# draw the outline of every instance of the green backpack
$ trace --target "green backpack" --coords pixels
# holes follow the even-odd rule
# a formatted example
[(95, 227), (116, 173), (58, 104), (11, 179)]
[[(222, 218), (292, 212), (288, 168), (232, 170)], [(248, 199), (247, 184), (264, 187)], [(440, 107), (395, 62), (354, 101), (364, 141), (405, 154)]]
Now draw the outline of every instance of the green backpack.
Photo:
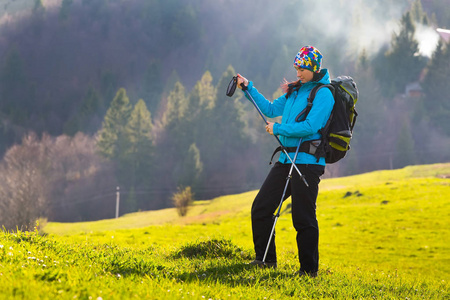
[(356, 84), (352, 78), (348, 76), (339, 76), (331, 81), (331, 84), (321, 85), (315, 87), (311, 90), (308, 101), (310, 108), (318, 90), (325, 87), (330, 89), (333, 94), (335, 102), (331, 115), (324, 128), (319, 131), (322, 135), (322, 139), (317, 141), (309, 141), (302, 144), (307, 144), (299, 149), (301, 151), (315, 155), (318, 161), (320, 157), (325, 157), (325, 162), (331, 164), (336, 162), (343, 158), (350, 149), (350, 142), (352, 137), (353, 131), (358, 114), (355, 107), (359, 94)]

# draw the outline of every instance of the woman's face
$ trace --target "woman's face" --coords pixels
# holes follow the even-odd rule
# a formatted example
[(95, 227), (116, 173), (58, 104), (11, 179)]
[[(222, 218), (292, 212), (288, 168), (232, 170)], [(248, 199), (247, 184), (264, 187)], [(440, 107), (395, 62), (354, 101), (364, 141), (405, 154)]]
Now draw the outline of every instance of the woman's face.
[(297, 77), (303, 84), (308, 82), (312, 80), (313, 78), (314, 73), (311, 71), (307, 69), (301, 68), (296, 68), (297, 72)]

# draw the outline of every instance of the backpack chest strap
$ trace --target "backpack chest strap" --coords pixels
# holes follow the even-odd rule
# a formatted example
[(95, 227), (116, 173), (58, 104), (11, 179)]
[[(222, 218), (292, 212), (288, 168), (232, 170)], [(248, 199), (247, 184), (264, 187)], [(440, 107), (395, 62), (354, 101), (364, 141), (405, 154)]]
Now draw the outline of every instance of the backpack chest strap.
[[(321, 142), (321, 140), (312, 140), (310, 141), (306, 141), (304, 142), (300, 145), (299, 152), (309, 153), (307, 154), (315, 155), (317, 149)], [(289, 153), (295, 153), (297, 149), (297, 147), (286, 147), (278, 146), (274, 151), (271, 157), (269, 164), (272, 164), (274, 156), (279, 152), (285, 150)]]

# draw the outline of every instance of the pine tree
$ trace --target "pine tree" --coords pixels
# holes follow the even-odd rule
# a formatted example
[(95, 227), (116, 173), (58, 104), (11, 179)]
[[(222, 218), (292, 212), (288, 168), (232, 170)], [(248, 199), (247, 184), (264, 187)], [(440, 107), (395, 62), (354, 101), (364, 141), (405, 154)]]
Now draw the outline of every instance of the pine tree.
[(417, 23), (425, 25), (428, 25), (429, 22), (427, 14), (423, 9), (423, 7), (421, 1), (422, 0), (416, 0), (412, 3), (411, 10), (411, 15), (413, 20)]
[(105, 115), (101, 130), (99, 131), (97, 145), (102, 156), (112, 160), (116, 160), (124, 157), (127, 146), (127, 139), (125, 129), (131, 114), (132, 108), (128, 97), (124, 88), (120, 88)]
[(115, 97), (116, 92), (119, 88), (117, 75), (112, 72), (108, 71), (101, 73), (100, 84), (100, 88), (99, 93), (103, 99), (103, 103), (109, 101)]
[(158, 181), (158, 186), (165, 186), (168, 188), (176, 188), (180, 176), (179, 171), (182, 164), (185, 158), (187, 150), (193, 141), (192, 129), (188, 124), (187, 117), (188, 103), (189, 99), (186, 95), (185, 88), (180, 82), (176, 82), (173, 89), (170, 93), (167, 100), (166, 108), (163, 114), (161, 124), (162, 125), (156, 152), (157, 156), (156, 160), (160, 162), (156, 171), (160, 175), (154, 180)]
[(228, 84), (232, 77), (236, 74), (233, 68), (229, 66), (220, 79), (216, 89), (216, 104), (212, 112), (212, 117), (211, 124), (209, 124), (213, 130), (212, 135), (219, 145), (219, 149), (225, 150), (225, 145), (238, 151), (241, 149), (245, 149), (248, 139), (245, 132), (247, 125), (247, 123), (244, 117), (245, 113), (243, 109), (243, 105), (240, 101), (242, 93), (235, 93), (234, 98), (228, 98), (225, 94)]
[(101, 99), (96, 90), (91, 86), (88, 90), (87, 94), (84, 98), (80, 108), (77, 114), (72, 117), (64, 126), (64, 133), (65, 133), (71, 136), (75, 135), (79, 131), (86, 133), (92, 134), (99, 125), (100, 112), (102, 107)]
[(174, 90), (177, 83), (181, 83), (181, 79), (176, 70), (173, 70), (172, 72), (166, 81), (166, 82), (163, 89), (163, 94), (167, 95), (171, 93), (170, 92)]
[(343, 164), (342, 167), (347, 169), (346, 174), (353, 174), (358, 170), (370, 170), (374, 166), (382, 168), (387, 166), (379, 164), (388, 162), (382, 159), (379, 154), (384, 152), (379, 147), (385, 147), (379, 144), (379, 138), (386, 139), (385, 131), (389, 130), (386, 120), (388, 115), (386, 114), (388, 101), (382, 97), (380, 86), (375, 77), (372, 66), (365, 51), (363, 51), (356, 65), (356, 70), (354, 78), (358, 87), (360, 98), (355, 106), (360, 115), (357, 119), (355, 129), (353, 133), (351, 154), (356, 160), (354, 164), (357, 169), (350, 170), (351, 164)]
[(432, 124), (439, 128), (450, 137), (450, 123), (447, 121), (450, 120), (450, 86), (449, 82), (450, 74), (450, 44), (444, 44), (441, 40), (428, 66), (428, 71), (422, 85), (425, 96), (424, 103), (425, 111), (429, 118)]
[(34, 6), (33, 9), (33, 13), (36, 17), (36, 15), (40, 15), (40, 16), (45, 12), (45, 8), (42, 2), (42, 0), (35, 0)]
[(203, 124), (203, 131), (201, 135), (203, 143), (199, 142), (199, 147), (204, 165), (204, 177), (210, 185), (219, 190), (225, 186), (240, 185), (244, 179), (247, 167), (240, 161), (235, 158), (243, 155), (250, 145), (250, 140), (246, 133), (247, 122), (244, 118), (245, 114), (242, 103), (239, 100), (242, 95), (241, 91), (236, 92), (234, 97), (230, 98), (226, 96), (225, 92), (229, 82), (236, 73), (230, 65), (223, 74), (218, 83), (216, 88), (215, 103), (214, 107), (202, 118)]
[(164, 85), (161, 78), (161, 67), (159, 63), (154, 62), (149, 65), (143, 77), (141, 88), (139, 93), (139, 97), (145, 100), (148, 107), (151, 112), (157, 109), (163, 90)]
[(201, 183), (201, 177), (202, 171), (197, 168), (202, 165), (199, 159), (200, 151), (199, 149), (201, 144), (204, 149), (210, 146), (210, 143), (204, 135), (205, 130), (209, 127), (208, 122), (208, 117), (215, 104), (216, 91), (212, 83), (212, 77), (208, 70), (197, 83), (190, 94), (186, 97), (184, 87), (179, 83), (176, 84), (174, 90), (170, 93), (166, 110), (163, 117), (164, 133), (165, 138), (163, 144), (164, 154), (166, 155), (170, 152), (173, 158), (172, 165), (169, 169), (173, 170), (171, 179), (176, 186), (191, 186), (195, 190)]
[(174, 88), (170, 93), (168, 99), (167, 107), (163, 115), (162, 123), (165, 128), (172, 128), (176, 127), (180, 120), (185, 117), (185, 113), (187, 109), (188, 105), (187, 99), (184, 86), (180, 82), (176, 82)]
[(199, 97), (199, 106), (205, 109), (210, 110), (214, 108), (215, 102), (215, 98), (216, 90), (212, 84), (213, 78), (210, 72), (206, 71), (203, 75), (201, 79), (197, 84), (194, 89), (198, 95)]
[(189, 97), (187, 112), (186, 125), (190, 130), (190, 134), (195, 142), (201, 147), (206, 143), (208, 143), (203, 136), (208, 126), (205, 126), (209, 121), (211, 113), (215, 105), (216, 97), (216, 90), (212, 83), (213, 79), (211, 73), (209, 71), (205, 72), (200, 81), (197, 82), (190, 94)]
[(69, 16), (71, 7), (73, 3), (73, 0), (62, 0), (61, 7), (59, 12), (59, 16), (61, 20), (67, 20)]
[(139, 184), (152, 177), (152, 173), (154, 149), (153, 138), (153, 126), (151, 118), (151, 114), (145, 103), (141, 98), (136, 104), (132, 112), (128, 123), (126, 127), (126, 133), (129, 144), (127, 152), (127, 161), (132, 174), (131, 183), (132, 186), (139, 186)]
[(181, 187), (185, 187), (189, 186), (193, 189), (194, 193), (198, 187), (199, 182), (202, 174), (203, 168), (203, 164), (201, 160), (200, 152), (195, 143), (192, 143), (189, 148), (186, 156), (180, 167), (177, 173), (177, 186)]
[(419, 55), (419, 45), (417, 41), (414, 37), (415, 31), (415, 27), (410, 12), (408, 12), (402, 16), (400, 32), (398, 34), (394, 34), (391, 41), (391, 49), (386, 55), (387, 63), (381, 71), (380, 75), (380, 79), (383, 83), (386, 89), (387, 95), (392, 96), (399, 93), (403, 93), (407, 84), (418, 80), (420, 73), (426, 64), (424, 58)]
[(192, 129), (186, 127), (186, 122), (189, 100), (186, 94), (184, 86), (180, 82), (176, 82), (174, 89), (170, 93), (167, 102), (167, 106), (162, 118), (162, 123), (168, 144), (171, 145), (172, 150), (176, 150), (176, 148), (187, 148), (191, 144), (192, 136), (191, 138)]

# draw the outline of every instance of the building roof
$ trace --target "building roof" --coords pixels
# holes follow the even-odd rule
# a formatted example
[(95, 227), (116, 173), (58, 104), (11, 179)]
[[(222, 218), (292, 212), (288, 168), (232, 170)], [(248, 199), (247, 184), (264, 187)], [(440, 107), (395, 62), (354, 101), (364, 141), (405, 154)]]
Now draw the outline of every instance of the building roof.
[(437, 28), (436, 30), (442, 39), (444, 39), (444, 41), (448, 43), (449, 41), (450, 43), (450, 31), (449, 29)]

